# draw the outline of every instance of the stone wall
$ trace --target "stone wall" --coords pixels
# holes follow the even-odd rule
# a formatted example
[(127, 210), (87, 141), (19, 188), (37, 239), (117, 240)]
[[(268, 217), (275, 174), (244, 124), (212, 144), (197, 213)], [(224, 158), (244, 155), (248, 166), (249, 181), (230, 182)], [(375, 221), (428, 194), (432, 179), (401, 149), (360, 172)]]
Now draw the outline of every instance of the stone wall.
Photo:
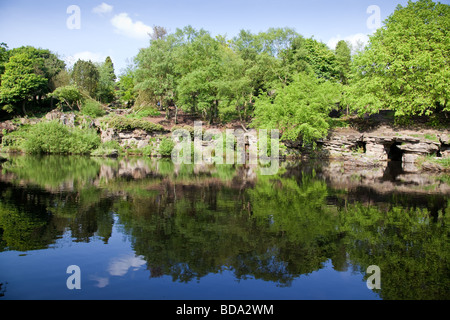
[(355, 130), (347, 129), (338, 129), (331, 132), (328, 137), (321, 142), (323, 154), (331, 159), (341, 159), (353, 161), (356, 166), (361, 165), (370, 165), (375, 166), (390, 160), (401, 161), (403, 165), (403, 169), (409, 171), (416, 171), (417, 160), (422, 156), (429, 155), (439, 157), (450, 157), (450, 132), (447, 130), (422, 130), (418, 131), (402, 130), (397, 130), (387, 126), (383, 126), (371, 132), (359, 132)]

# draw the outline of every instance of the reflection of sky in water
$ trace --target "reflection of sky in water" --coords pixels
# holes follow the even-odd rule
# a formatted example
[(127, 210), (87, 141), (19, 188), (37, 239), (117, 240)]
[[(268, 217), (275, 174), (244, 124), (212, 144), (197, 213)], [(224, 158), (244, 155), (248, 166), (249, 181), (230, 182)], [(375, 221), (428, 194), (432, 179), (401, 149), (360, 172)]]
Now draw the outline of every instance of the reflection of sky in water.
[[(137, 271), (141, 267), (146, 264), (145, 260), (141, 256), (136, 256), (131, 253), (129, 254), (123, 255), (112, 259), (107, 269), (110, 276), (116, 276), (120, 277), (126, 275), (129, 270), (133, 271)], [(106, 287), (109, 283), (109, 277), (90, 276), (92, 280), (97, 281), (97, 287), (101, 288)]]
[(145, 260), (143, 260), (143, 257), (137, 257), (131, 254), (126, 256), (122, 256), (118, 258), (113, 260), (110, 264), (108, 270), (109, 274), (113, 276), (122, 276), (126, 274), (131, 267), (134, 271), (135, 271), (141, 267), (142, 266), (146, 264)]
[[(137, 256), (126, 237), (120, 232), (121, 226), (115, 223), (112, 235), (107, 245), (95, 238), (88, 243), (68, 243), (67, 238), (69, 232), (53, 246), (52, 251), (44, 250), (30, 251), (25, 254), (15, 251), (0, 252), (0, 282), (6, 283), (5, 294), (0, 300), (9, 299), (147, 299), (151, 300), (170, 299), (266, 299), (282, 300), (311, 299), (379, 299), (378, 295), (367, 288), (361, 273), (350, 270), (341, 272), (334, 270), (331, 261), (324, 262), (322, 268), (307, 275), (302, 275), (291, 282), (290, 286), (281, 286), (274, 282), (266, 281), (249, 276), (244, 279), (237, 279), (233, 271), (224, 266), (220, 272), (208, 274), (199, 280), (194, 279), (187, 283), (172, 280), (172, 276), (164, 275), (154, 278), (149, 277), (149, 271), (145, 267), (146, 263), (142, 256)], [(67, 278), (66, 267), (77, 263), (81, 268), (82, 290), (68, 290), (65, 286)], [(47, 261), (54, 261), (50, 266)]]
[[(361, 265), (384, 263), (375, 250), (379, 245), (385, 257), (387, 252), (383, 247), (386, 241), (399, 241), (403, 245), (391, 252), (391, 260), (398, 254), (415, 254), (413, 267), (425, 269), (434, 261), (434, 239), (446, 250), (443, 229), (430, 230), (430, 216), (409, 215), (401, 205), (439, 209), (446, 208), (447, 200), (442, 197), (428, 198), (425, 194), (391, 199), (383, 193), (367, 193), (365, 189), (348, 192), (330, 190), (322, 179), (306, 174), (295, 180), (295, 169), (276, 180), (260, 178), (259, 183), (241, 184), (248, 175), (232, 168), (213, 179), (206, 173), (188, 175), (168, 186), (147, 172), (147, 180), (133, 177), (91, 186), (73, 184), (69, 190), (55, 192), (54, 188), (18, 187), (11, 180), (3, 181), (0, 174), (0, 186), (9, 192), (2, 192), (0, 219), (5, 251), (0, 252), (0, 299), (283, 299), (380, 299), (380, 295), (367, 288)], [(82, 290), (68, 290), (65, 284), (68, 277), (66, 270), (69, 265), (78, 265), (81, 270)], [(384, 204), (395, 203), (388, 213), (397, 226), (384, 219), (386, 212), (364, 204), (368, 201)], [(59, 179), (37, 175), (32, 177), (44, 185), (59, 186)], [(388, 274), (403, 275), (403, 271), (385, 262), (382, 273), (389, 280)], [(82, 180), (94, 179), (98, 173), (88, 162)], [(424, 238), (412, 233), (410, 223), (424, 231)], [(66, 170), (81, 163), (64, 158)], [(38, 160), (33, 158), (28, 175), (35, 174)], [(374, 222), (361, 227), (358, 217), (366, 217)], [(363, 240), (368, 235), (374, 235), (374, 249)], [(6, 243), (27, 246), (9, 252)], [(398, 229), (411, 238), (406, 242), (398, 237)], [(45, 162), (40, 173), (52, 174), (46, 169), (50, 165)], [(434, 274), (445, 281), (445, 273), (434, 270)], [(338, 210), (345, 200), (347, 210)], [(427, 259), (415, 259), (418, 254), (425, 255)], [(406, 291), (399, 281), (400, 290), (403, 295)], [(9, 227), (18, 224), (24, 228), (20, 229)], [(172, 173), (174, 168), (168, 167), (165, 171)], [(410, 217), (407, 223), (400, 217)], [(445, 287), (436, 285), (439, 290)], [(384, 222), (380, 228), (378, 222)]]

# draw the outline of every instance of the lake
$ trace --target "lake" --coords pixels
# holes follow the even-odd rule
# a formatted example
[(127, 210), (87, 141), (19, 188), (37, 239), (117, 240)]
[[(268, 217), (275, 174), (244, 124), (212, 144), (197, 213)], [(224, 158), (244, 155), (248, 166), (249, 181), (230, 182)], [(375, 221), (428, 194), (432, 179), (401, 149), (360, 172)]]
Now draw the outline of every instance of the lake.
[(168, 159), (131, 158), (127, 159), (103, 159), (69, 156), (9, 156), (0, 171), (0, 300), (26, 300), (30, 299), (57, 300), (187, 300), (229, 299), (262, 300), (339, 300), (450, 299), (450, 176), (444, 175), (405, 173), (393, 163), (379, 168), (356, 168), (341, 162), (310, 161), (282, 162), (276, 176), (259, 175), (257, 166), (241, 165), (175, 165)]

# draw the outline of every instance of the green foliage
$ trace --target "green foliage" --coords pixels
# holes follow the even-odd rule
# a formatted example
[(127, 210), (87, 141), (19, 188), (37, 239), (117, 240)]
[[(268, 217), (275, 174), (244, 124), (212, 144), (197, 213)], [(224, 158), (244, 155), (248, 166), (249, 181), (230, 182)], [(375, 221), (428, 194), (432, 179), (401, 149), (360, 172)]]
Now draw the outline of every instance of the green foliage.
[(127, 118), (141, 119), (147, 117), (157, 117), (161, 115), (161, 113), (153, 107), (149, 106), (145, 106), (143, 107), (134, 107), (133, 109), (133, 113), (126, 115)]
[(189, 25), (167, 36), (152, 40), (149, 47), (141, 50), (136, 58), (136, 67), (134, 81), (139, 97), (140, 103), (159, 104), (161, 110), (166, 110), (166, 117), (170, 116), (168, 106), (173, 105), (183, 108), (184, 112), (200, 116), (211, 124), (219, 121), (226, 122), (238, 119), (242, 122), (247, 122), (252, 115), (255, 97), (272, 89), (280, 84), (286, 85), (290, 83), (296, 74), (301, 71), (311, 71), (324, 80), (339, 80), (339, 69), (335, 55), (326, 45), (313, 39), (305, 39), (293, 30), (288, 28), (271, 28), (266, 31), (255, 34), (242, 30), (239, 35), (232, 40), (228, 40), (223, 36), (213, 37), (204, 29), (196, 30)]
[(65, 64), (58, 56), (47, 49), (36, 48), (31, 46), (25, 46), (10, 50), (9, 55), (13, 56), (17, 54), (25, 54), (32, 59), (35, 73), (41, 76), (47, 80), (45, 84), (41, 87), (37, 94), (43, 96), (52, 91), (57, 87), (56, 83), (58, 75), (65, 70)]
[(415, 2), (409, 1), (406, 7), (399, 5), (393, 14), (387, 18), (383, 27), (379, 29), (370, 38), (369, 44), (366, 49), (355, 57), (352, 84), (347, 93), (347, 102), (359, 113), (375, 113), (383, 109), (395, 110), (396, 116), (429, 115), (443, 111), (450, 111), (450, 93), (448, 89), (450, 85), (450, 65), (447, 60), (450, 55), (449, 35), (450, 25), (450, 5), (435, 3), (430, 0), (420, 0)]
[(96, 101), (91, 99), (87, 99), (83, 104), (81, 109), (81, 113), (89, 116), (95, 118), (101, 117), (106, 114), (106, 113), (102, 106), (99, 102)]
[(35, 154), (88, 154), (93, 150), (97, 148), (100, 143), (100, 138), (95, 130), (86, 130), (75, 128), (70, 128), (56, 121), (49, 122), (40, 122), (34, 125), (23, 127), (16, 131), (5, 136), (2, 142), (3, 146), (17, 149), (26, 153)]
[(5, 65), (8, 61), (9, 59), (9, 55), (8, 48), (7, 44), (2, 42), (1, 44), (0, 42), (0, 85), (1, 83), (1, 75), (4, 73), (5, 69)]
[(115, 86), (116, 76), (114, 70), (114, 66), (110, 57), (107, 57), (104, 63), (97, 66), (99, 72), (98, 87), (96, 93), (97, 98), (104, 103), (109, 103), (113, 101), (115, 97)]
[(132, 66), (128, 66), (121, 76), (119, 78), (117, 85), (118, 89), (116, 93), (118, 94), (119, 99), (122, 103), (127, 105), (127, 107), (132, 107), (136, 99), (135, 80), (135, 71)]
[(62, 106), (67, 105), (71, 111), (76, 105), (80, 110), (80, 107), (84, 98), (83, 96), (77, 87), (73, 85), (69, 85), (67, 86), (59, 87), (50, 94), (48, 95), (51, 97), (58, 99), (62, 105)]
[(280, 130), (282, 140), (296, 140), (300, 138), (303, 144), (314, 143), (315, 140), (325, 137), (330, 126), (327, 120), (329, 112), (339, 100), (340, 96), (340, 88), (339, 84), (321, 81), (312, 75), (304, 74), (298, 74), (290, 85), (277, 88), (274, 96), (265, 95), (258, 97), (255, 103), (255, 115), (253, 121), (253, 125), (259, 128), (271, 129), (275, 128)]
[(134, 75), (136, 83), (135, 89), (139, 92), (144, 92), (154, 98), (154, 106), (158, 103), (161, 110), (166, 110), (166, 116), (169, 117), (168, 108), (170, 102), (173, 98), (175, 93), (176, 77), (173, 68), (173, 38), (167, 39), (157, 39), (151, 41), (151, 45), (147, 48), (141, 49), (135, 60), (137, 67)]
[(339, 70), (339, 78), (341, 83), (345, 85), (348, 84), (348, 80), (350, 75), (351, 69), (351, 51), (350, 46), (346, 41), (342, 40), (337, 43), (335, 51), (336, 58)]
[(118, 142), (119, 141), (113, 140), (109, 140), (111, 141), (104, 142), (99, 145), (99, 147), (91, 152), (91, 156), (101, 156), (99, 157), (105, 156), (109, 156), (113, 153), (117, 153), (118, 156), (123, 150), (123, 149)]
[(135, 129), (140, 129), (144, 130), (148, 132), (158, 131), (159, 132), (164, 131), (164, 128), (160, 125), (147, 121), (143, 119), (136, 119), (119, 116), (116, 115), (104, 120), (109, 127), (115, 129), (119, 131), (131, 131)]
[(29, 54), (25, 53), (19, 53), (12, 56), (9, 61), (5, 66), (5, 71), (1, 78), (2, 78), (0, 90), (0, 103), (6, 105), (6, 111), (10, 112), (17, 111), (21, 106), (23, 111), (25, 111), (25, 104), (27, 100), (38, 93), (47, 82), (47, 80), (42, 76), (35, 73), (36, 62), (41, 63), (42, 60), (37, 59), (33, 60)]
[(172, 151), (175, 145), (175, 144), (171, 138), (163, 138), (160, 143), (158, 150), (159, 154), (162, 156), (166, 157), (171, 156)]
[(79, 88), (87, 93), (90, 97), (95, 98), (97, 88), (98, 88), (100, 76), (99, 71), (95, 64), (89, 61), (78, 60), (74, 65), (71, 75), (72, 79)]

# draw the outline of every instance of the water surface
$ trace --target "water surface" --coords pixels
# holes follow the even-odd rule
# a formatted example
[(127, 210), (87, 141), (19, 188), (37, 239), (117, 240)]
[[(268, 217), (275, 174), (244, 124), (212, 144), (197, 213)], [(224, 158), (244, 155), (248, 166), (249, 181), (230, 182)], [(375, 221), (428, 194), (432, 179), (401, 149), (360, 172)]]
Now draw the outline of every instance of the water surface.
[[(356, 169), (341, 163), (283, 162), (277, 176), (260, 176), (257, 167), (242, 165), (174, 165), (170, 160), (142, 159), (98, 159), (83, 157), (33, 156), (9, 156), (9, 160), (3, 163), (0, 178), (0, 300), (24, 299), (242, 299), (281, 300), (316, 299), (450, 299), (449, 244), (450, 189), (448, 176), (400, 172), (391, 168)], [(68, 290), (66, 269), (72, 265), (80, 266), (81, 289)], [(368, 289), (366, 281), (370, 275), (366, 271), (371, 264), (380, 267), (381, 289)]]

